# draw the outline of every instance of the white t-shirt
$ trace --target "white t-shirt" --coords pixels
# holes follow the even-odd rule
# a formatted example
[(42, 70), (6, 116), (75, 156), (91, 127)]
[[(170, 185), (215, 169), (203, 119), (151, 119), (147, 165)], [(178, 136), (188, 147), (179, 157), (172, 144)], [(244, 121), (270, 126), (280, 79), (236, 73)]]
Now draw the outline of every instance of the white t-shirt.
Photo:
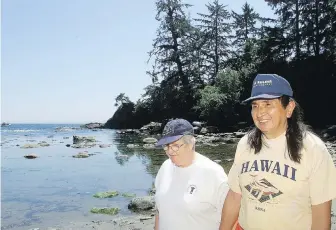
[(302, 157), (300, 163), (296, 163), (290, 160), (286, 144), (286, 138), (285, 133), (274, 139), (267, 139), (263, 136), (263, 141), (267, 146), (263, 146), (260, 152), (256, 155), (250, 148), (247, 142), (247, 136), (243, 137), (238, 144), (234, 163), (229, 174), (229, 183), (230, 187), (234, 192), (242, 194), (241, 208), (238, 221), (244, 230), (280, 230), (287, 229), (304, 230), (311, 229), (312, 217), (312, 213), (311, 205), (319, 204), (336, 198), (336, 169), (334, 165), (330, 154), (321, 139), (311, 133), (307, 134), (303, 141)]
[(168, 158), (162, 165), (155, 180), (156, 193), (155, 196), (156, 206), (159, 213), (159, 230), (184, 230), (188, 229), (199, 230), (218, 230), (220, 223), (223, 204), (228, 191), (227, 176), (222, 167), (208, 158), (202, 155), (197, 153), (194, 162), (188, 167), (183, 168), (175, 166)]

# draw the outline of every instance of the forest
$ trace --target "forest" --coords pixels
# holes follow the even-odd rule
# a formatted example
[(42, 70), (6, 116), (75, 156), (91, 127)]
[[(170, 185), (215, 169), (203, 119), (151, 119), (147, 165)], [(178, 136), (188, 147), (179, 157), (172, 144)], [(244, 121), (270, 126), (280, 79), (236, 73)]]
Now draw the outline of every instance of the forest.
[(172, 118), (184, 118), (190, 121), (203, 121), (224, 131), (235, 130), (240, 123), (251, 124), (250, 106), (240, 103), (251, 94), (252, 81), (258, 73), (269, 73), (281, 75), (290, 82), (294, 91), (294, 97), (303, 110), (305, 122), (316, 129), (335, 124), (336, 117), (336, 0), (265, 0), (274, 13), (274, 18), (265, 18), (253, 9), (253, 5), (245, 3), (239, 12), (230, 11), (227, 5), (217, 0), (206, 4), (206, 12), (197, 12), (196, 17), (189, 17), (192, 6), (187, 1), (177, 0), (156, 0), (156, 19), (159, 23), (149, 56), (152, 65), (146, 72), (153, 82), (144, 89), (144, 93), (137, 102), (130, 101), (128, 96), (121, 92), (115, 99), (116, 112), (105, 124), (106, 128), (119, 129), (138, 128), (152, 121), (164, 122)]

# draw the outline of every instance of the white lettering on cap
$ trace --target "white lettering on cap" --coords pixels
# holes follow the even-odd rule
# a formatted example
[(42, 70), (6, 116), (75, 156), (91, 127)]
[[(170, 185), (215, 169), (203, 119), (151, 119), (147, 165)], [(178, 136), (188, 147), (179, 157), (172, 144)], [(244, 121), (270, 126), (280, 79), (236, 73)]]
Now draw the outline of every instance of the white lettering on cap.
[(271, 86), (272, 84), (272, 80), (270, 80), (258, 81), (260, 80), (256, 81), (253, 83), (253, 87), (260, 86)]

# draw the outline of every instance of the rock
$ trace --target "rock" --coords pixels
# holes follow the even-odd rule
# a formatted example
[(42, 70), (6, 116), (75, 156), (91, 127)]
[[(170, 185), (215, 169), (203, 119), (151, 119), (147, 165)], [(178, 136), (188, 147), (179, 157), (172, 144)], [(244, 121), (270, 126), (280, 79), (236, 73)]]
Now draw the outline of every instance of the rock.
[(10, 126), (10, 123), (2, 122), (1, 125), (1, 127)]
[(200, 132), (200, 134), (214, 133), (218, 133), (219, 131), (219, 129), (217, 127), (213, 126), (205, 126), (207, 127), (203, 127)]
[(156, 188), (154, 187), (150, 189), (148, 193), (149, 195), (150, 196), (154, 196), (156, 192)]
[(239, 142), (240, 138), (232, 138), (229, 137), (225, 138), (225, 143), (230, 144), (235, 144)]
[(139, 145), (137, 144), (127, 144), (127, 146), (126, 147), (131, 149), (139, 147)]
[(41, 142), (37, 144), (40, 145), (42, 147), (47, 147), (51, 145), (44, 141)]
[(336, 141), (336, 125), (333, 125), (324, 130), (322, 130), (321, 134), (324, 139), (330, 141)]
[(70, 144), (66, 144), (66, 147), (70, 147), (71, 145)]
[(104, 128), (105, 123), (104, 125), (104, 123), (93, 122), (95, 123), (90, 123), (82, 125), (79, 127), (86, 129), (84, 128), (89, 129), (100, 129)]
[(146, 143), (150, 144), (158, 142), (159, 141), (155, 138), (150, 137), (143, 139), (143, 142)]
[(73, 155), (73, 158), (88, 158), (89, 156), (88, 152), (81, 152), (75, 155)]
[(107, 207), (101, 208), (95, 208), (97, 207), (91, 209), (92, 214), (93, 213), (106, 214), (111, 215), (115, 215), (119, 213), (120, 209), (116, 207), (117, 208), (111, 208)]
[(91, 143), (82, 143), (80, 144), (75, 144), (70, 147), (74, 148), (78, 148), (76, 149), (83, 148), (91, 148), (96, 146), (97, 145), (93, 143), (89, 144)]
[(155, 149), (155, 145), (153, 144), (145, 144), (144, 143), (143, 148), (148, 149)]
[(146, 196), (142, 197), (136, 197), (132, 199), (128, 206), (128, 209), (135, 210), (141, 210), (143, 211), (153, 209), (155, 206), (155, 201), (154, 196)]
[(70, 127), (57, 127), (55, 130), (55, 132), (71, 132), (71, 131), (79, 129), (80, 128)]
[(336, 154), (336, 143), (328, 142), (326, 142), (326, 146), (331, 155), (332, 155)]
[(233, 133), (235, 137), (240, 138), (241, 138), (247, 133), (241, 132), (235, 132)]
[(222, 161), (218, 159), (219, 160), (214, 160), (214, 162), (219, 163)]
[(127, 159), (130, 157), (127, 155), (119, 154), (114, 157), (117, 159)]
[(107, 144), (106, 144), (100, 144), (99, 147), (102, 148), (106, 148), (111, 146)]
[(136, 197), (136, 194), (132, 193), (122, 193), (122, 196), (128, 198)]
[(41, 147), (37, 144), (26, 144), (20, 147), (21, 148), (27, 149), (30, 148), (36, 148)]
[(125, 134), (140, 134), (140, 131), (136, 129), (128, 129), (124, 130)]
[(108, 191), (106, 192), (99, 192), (93, 195), (93, 197), (98, 198), (111, 198), (119, 195), (119, 192), (117, 191)]
[(199, 127), (193, 127), (194, 132), (195, 134), (199, 134), (201, 130), (201, 128)]
[(73, 136), (73, 144), (83, 143), (81, 142), (89, 143), (96, 142), (95, 138), (93, 137), (87, 137)]
[(197, 127), (202, 128), (202, 126), (206, 123), (203, 122), (196, 121), (192, 122), (192, 125)]
[(150, 123), (140, 128), (140, 131), (143, 132), (149, 132), (151, 134), (161, 133), (163, 126), (162, 128), (162, 123), (154, 122), (150, 122)]
[[(152, 217), (150, 216), (143, 216), (139, 218), (140, 220), (140, 221), (152, 219)], [(133, 228), (133, 230), (134, 230), (134, 229)]]
[(28, 154), (24, 156), (26, 159), (33, 159), (38, 158), (38, 156), (34, 154)]

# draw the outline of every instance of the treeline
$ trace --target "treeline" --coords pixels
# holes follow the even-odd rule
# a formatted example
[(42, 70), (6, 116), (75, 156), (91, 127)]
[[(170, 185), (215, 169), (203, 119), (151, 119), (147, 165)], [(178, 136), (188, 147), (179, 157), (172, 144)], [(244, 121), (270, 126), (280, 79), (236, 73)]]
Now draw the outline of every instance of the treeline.
[(123, 128), (138, 128), (152, 121), (164, 121), (171, 118), (182, 117), (191, 120), (201, 120), (225, 130), (232, 128), (240, 122), (251, 122), (249, 107), (239, 104), (242, 100), (249, 96), (253, 78), (259, 73), (276, 73), (288, 79), (294, 89), (295, 97), (305, 112), (305, 120), (314, 127), (319, 127), (335, 123), (336, 119), (335, 99), (336, 73), (336, 0), (267, 0), (268, 4), (275, 13), (275, 18), (263, 18), (253, 9), (253, 5), (245, 3), (242, 7), (240, 12), (229, 11), (227, 6), (217, 0), (206, 5), (207, 12), (198, 13), (195, 18), (189, 17), (192, 6), (180, 0), (157, 0), (156, 4), (157, 12), (156, 19), (160, 23), (149, 56), (153, 64), (152, 68), (147, 72), (153, 82), (145, 88), (145, 92), (137, 102), (131, 102), (127, 96), (122, 93), (116, 97), (116, 104), (118, 108), (113, 117), (106, 122), (106, 127), (118, 129)]

